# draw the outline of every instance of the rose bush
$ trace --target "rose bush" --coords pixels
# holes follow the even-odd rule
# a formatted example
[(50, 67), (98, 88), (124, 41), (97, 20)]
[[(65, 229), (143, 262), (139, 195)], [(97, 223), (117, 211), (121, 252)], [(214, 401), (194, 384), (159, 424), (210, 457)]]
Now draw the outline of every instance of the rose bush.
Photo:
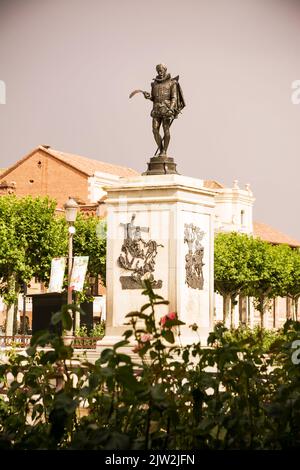
[[(151, 284), (146, 282), (144, 294), (150, 299), (139, 311), (127, 315), (128, 327), (123, 340), (113, 347), (103, 350), (95, 364), (74, 360), (72, 348), (65, 345), (61, 337), (47, 332), (40, 332), (33, 337), (27, 355), (13, 354), (6, 364), (0, 365), (0, 449), (148, 449), (284, 449), (297, 448), (300, 444), (300, 366), (292, 361), (293, 343), (300, 338), (300, 323), (291, 321), (287, 322), (280, 336), (270, 343), (267, 351), (260, 348), (255, 335), (233, 335), (220, 323), (208, 337), (208, 345), (193, 344), (182, 348), (176, 343), (176, 333), (183, 324), (174, 312), (167, 314), (164, 320), (155, 322), (155, 310), (158, 305), (169, 303), (153, 292)], [(54, 316), (54, 323), (61, 321), (67, 330), (71, 320), (66, 309)], [(139, 346), (134, 357), (120, 351), (125, 346), (130, 347), (133, 340)]]

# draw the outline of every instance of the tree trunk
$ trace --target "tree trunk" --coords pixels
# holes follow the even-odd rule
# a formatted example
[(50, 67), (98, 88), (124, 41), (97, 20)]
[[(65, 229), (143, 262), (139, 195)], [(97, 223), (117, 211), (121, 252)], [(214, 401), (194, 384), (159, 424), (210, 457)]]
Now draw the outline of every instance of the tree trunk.
[(7, 306), (6, 317), (6, 325), (5, 332), (6, 336), (13, 336), (14, 315), (14, 304), (12, 304)]
[(251, 309), (252, 304), (251, 301), (250, 296), (247, 296), (247, 325), (251, 327), (252, 327), (253, 321), (253, 317)]
[(230, 302), (230, 295), (228, 294), (224, 294), (223, 297), (223, 320), (224, 324), (226, 324), (228, 317)]
[(80, 325), (80, 313), (77, 309), (75, 312), (75, 333), (78, 329), (79, 331)]
[[(6, 324), (6, 336), (13, 336), (15, 333), (15, 324), (17, 309), (18, 306), (17, 303), (11, 303), (7, 305)], [(11, 297), (17, 292), (16, 277), (14, 272), (13, 274), (11, 274), (8, 280), (8, 286), (9, 292), (11, 295)]]
[(235, 305), (234, 300), (236, 300), (232, 297), (231, 296), (230, 303), (230, 327), (233, 328), (234, 326), (234, 313)]
[(16, 335), (18, 332), (18, 317), (17, 319), (18, 313), (18, 300), (17, 300), (14, 305), (13, 316), (13, 335)]
[(239, 324), (242, 325), (246, 325), (247, 323), (247, 298), (243, 295), (239, 295), (238, 303), (239, 315)]
[(286, 319), (288, 320), (292, 318), (291, 305), (291, 297), (287, 296), (286, 299)]
[[(80, 311), (76, 310), (72, 315), (74, 315), (73, 318), (74, 318), (73, 333), (75, 335), (76, 330), (80, 329)], [(75, 307), (80, 307), (80, 303), (78, 299), (78, 295), (79, 294), (75, 293), (74, 304), (77, 306)]]
[(273, 299), (272, 309), (273, 313), (273, 327), (275, 330), (276, 326), (277, 312), (277, 297)]
[(264, 328), (264, 303), (265, 299), (264, 295), (261, 295), (259, 299), (259, 310), (261, 318), (261, 328)]
[(296, 305), (297, 301), (295, 297), (291, 297), (292, 309), (291, 307), (292, 311), (292, 320), (295, 321), (296, 319)]
[(294, 318), (292, 318), (296, 321), (298, 321), (298, 308), (299, 300), (300, 296), (299, 295), (295, 295), (297, 296), (293, 297), (293, 301), (294, 305), (293, 308)]

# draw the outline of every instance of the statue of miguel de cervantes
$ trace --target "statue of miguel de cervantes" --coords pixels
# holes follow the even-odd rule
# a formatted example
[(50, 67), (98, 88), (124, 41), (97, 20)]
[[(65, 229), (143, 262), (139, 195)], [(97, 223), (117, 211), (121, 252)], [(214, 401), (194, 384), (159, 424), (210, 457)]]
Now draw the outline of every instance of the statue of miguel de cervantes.
[[(185, 106), (183, 95), (179, 82), (179, 75), (172, 79), (170, 74), (167, 71), (167, 67), (163, 64), (158, 64), (156, 67), (157, 75), (153, 80), (151, 84), (151, 93), (141, 90), (135, 90), (130, 94), (130, 98), (141, 91), (145, 98), (153, 101), (153, 107), (151, 112), (152, 122), (152, 128), (155, 141), (158, 147), (155, 156), (166, 158), (170, 139), (170, 128), (173, 122), (178, 116), (181, 111)], [(160, 134), (161, 126), (163, 129), (163, 138)]]

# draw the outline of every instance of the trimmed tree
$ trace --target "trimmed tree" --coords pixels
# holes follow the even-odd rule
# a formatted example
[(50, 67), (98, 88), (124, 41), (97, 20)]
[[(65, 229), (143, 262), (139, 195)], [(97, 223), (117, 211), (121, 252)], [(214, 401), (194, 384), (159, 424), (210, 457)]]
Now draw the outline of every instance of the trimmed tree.
[(73, 241), (74, 245), (74, 254), (80, 256), (89, 256), (88, 271), (89, 274), (94, 277), (100, 276), (103, 283), (105, 286), (106, 274), (106, 223), (95, 216), (87, 216), (81, 213), (79, 213), (76, 220), (75, 225), (76, 230)]
[(252, 238), (244, 234), (232, 232), (230, 233), (220, 233), (216, 235), (215, 240), (214, 268), (215, 286), (215, 291), (223, 296), (223, 321), (226, 322), (230, 310), (230, 321), (232, 327), (233, 325), (233, 313), (236, 303), (236, 299), (239, 294), (247, 288), (252, 279), (253, 274), (250, 268)]
[(299, 249), (291, 249), (291, 263), (292, 265), (291, 270), (291, 274), (290, 283), (287, 288), (287, 292), (289, 296), (292, 300), (292, 312), (293, 320), (298, 320), (298, 303), (300, 296), (300, 253)]
[[(0, 294), (3, 298), (7, 308), (6, 335), (16, 334), (16, 326), (17, 302), (20, 289), (34, 277), (47, 284), (50, 276), (51, 261), (54, 257), (67, 256), (67, 242), (68, 238), (67, 225), (64, 217), (55, 217), (56, 202), (46, 197), (31, 198), (33, 197), (18, 198), (13, 195), (0, 197)], [(75, 223), (76, 231), (74, 238), (74, 255), (89, 256), (88, 273), (95, 277), (100, 276), (105, 284), (106, 241), (105, 230), (105, 223), (101, 221), (95, 216), (89, 217), (79, 214)]]
[[(89, 259), (87, 271), (89, 275), (98, 281), (98, 277), (100, 276), (102, 282), (105, 286), (106, 274), (106, 223), (95, 216), (87, 216), (81, 213), (79, 213), (76, 219), (75, 226), (76, 230), (73, 241), (74, 254), (78, 256), (89, 256)], [(75, 329), (80, 328), (80, 315), (79, 311), (75, 311)], [(86, 295), (84, 292), (83, 295), (76, 295), (76, 302), (80, 303), (81, 299), (86, 299)], [(88, 298), (93, 299), (89, 295)]]
[(7, 306), (6, 335), (15, 333), (16, 325), (17, 301), (21, 286), (29, 281), (34, 277), (46, 282), (49, 278), (51, 259), (56, 256), (61, 256), (66, 252), (67, 240), (65, 233), (65, 227), (61, 220), (54, 217), (56, 203), (51, 199), (39, 197), (35, 198), (27, 197), (20, 199), (13, 195), (0, 197), (0, 294)]
[(291, 248), (286, 245), (282, 245), (274, 246), (262, 240), (252, 238), (251, 254), (252, 253), (249, 267), (252, 273), (252, 280), (247, 290), (248, 294), (254, 298), (254, 303), (255, 307), (260, 313), (262, 328), (264, 324), (265, 313), (270, 304), (270, 300), (278, 296), (284, 296), (288, 294), (288, 287), (291, 283), (292, 262), (291, 253)]
[[(55, 217), (56, 202), (47, 198), (38, 197), (34, 198), (30, 197), (18, 198), (13, 195), (0, 197), (0, 294), (7, 306), (6, 334), (10, 335), (16, 331), (17, 300), (21, 287), (35, 277), (42, 282), (48, 283), (52, 258), (67, 255), (67, 226), (64, 217)], [(105, 224), (96, 217), (89, 217), (79, 214), (76, 221), (76, 233), (74, 237), (74, 255), (89, 256), (88, 273), (96, 278), (99, 274), (105, 284), (105, 267), (106, 251)]]

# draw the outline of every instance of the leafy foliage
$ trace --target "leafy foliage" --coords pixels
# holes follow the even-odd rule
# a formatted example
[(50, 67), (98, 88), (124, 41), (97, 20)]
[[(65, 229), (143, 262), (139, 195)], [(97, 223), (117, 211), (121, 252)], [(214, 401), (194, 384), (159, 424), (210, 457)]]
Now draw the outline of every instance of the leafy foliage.
[(15, 303), (20, 286), (24, 282), (29, 282), (34, 276), (43, 281), (48, 281), (50, 272), (51, 259), (56, 256), (62, 256), (67, 250), (67, 241), (63, 221), (54, 217), (56, 203), (48, 198), (38, 198), (26, 197), (21, 199), (11, 195), (0, 197), (0, 276), (1, 280), (0, 293), (7, 304)]
[(296, 320), (298, 319), (298, 301), (300, 297), (300, 254), (299, 250), (291, 250), (290, 256), (291, 258), (290, 263), (291, 261), (291, 275), (288, 280), (288, 284), (286, 289), (288, 294), (291, 298), (293, 302), (293, 319)]
[(259, 311), (261, 315), (261, 325), (263, 328), (263, 321), (265, 310), (268, 306), (269, 300), (278, 296), (283, 296), (287, 295), (288, 287), (292, 282), (292, 275), (291, 248), (285, 245), (273, 246), (266, 242), (256, 239), (252, 239), (252, 245), (251, 270), (253, 273), (253, 280), (249, 285), (247, 290), (249, 295), (254, 297), (256, 307)]
[(268, 353), (273, 343), (279, 339), (284, 339), (283, 330), (269, 330), (256, 325), (253, 329), (246, 325), (241, 325), (237, 328), (232, 328), (228, 330), (224, 333), (224, 338), (231, 344), (235, 342), (238, 343), (243, 342), (251, 344), (251, 347), (258, 349), (262, 353)]
[(254, 302), (261, 315), (261, 326), (263, 327), (264, 313), (273, 297), (291, 295), (296, 309), (297, 300), (300, 296), (300, 253), (286, 245), (274, 246), (266, 242), (244, 234), (234, 233), (219, 233), (215, 238), (215, 290), (223, 296), (224, 314), (223, 320), (226, 321), (228, 311), (229, 299), (231, 303), (231, 313), (235, 303), (237, 295), (241, 294), (248, 295), (254, 298)]
[[(7, 363), (0, 366), (0, 384), (8, 399), (0, 400), (0, 448), (5, 449), (207, 449), (279, 449), (296, 448), (300, 443), (300, 366), (291, 360), (296, 340), (300, 342), (300, 323), (291, 321), (287, 322), (279, 337), (274, 338), (262, 347), (258, 333), (252, 334), (248, 331), (230, 332), (221, 324), (216, 325), (208, 340), (209, 348), (195, 344), (180, 348), (175, 341), (182, 324), (174, 311), (157, 321), (155, 314), (156, 306), (167, 302), (152, 291), (150, 283), (146, 283), (144, 294), (148, 296), (148, 301), (139, 311), (128, 314), (129, 328), (124, 334), (124, 339), (113, 347), (103, 349), (95, 364), (72, 360), (72, 347), (65, 345), (61, 337), (47, 332), (40, 332), (33, 337), (26, 355), (14, 354)], [(54, 321), (68, 323), (68, 313), (66, 308), (55, 316)], [(136, 353), (126, 354), (125, 348), (133, 348)], [(75, 374), (77, 378), (76, 385), (72, 378)]]
[(233, 233), (220, 233), (216, 235), (215, 240), (214, 268), (215, 284), (215, 290), (223, 296), (223, 303), (224, 307), (223, 314), (223, 322), (227, 320), (229, 300), (231, 301), (231, 321), (232, 319), (232, 313), (236, 298), (241, 291), (246, 289), (249, 283), (253, 282), (253, 278), (254, 274), (251, 268), (252, 246), (252, 238), (244, 234)]
[[(66, 222), (64, 218), (55, 216), (56, 202), (46, 197), (33, 197), (18, 198), (13, 195), (0, 197), (0, 292), (6, 303), (11, 304), (16, 301), (17, 295), (23, 282), (28, 282), (34, 277), (47, 283), (49, 281), (51, 262), (52, 258), (67, 255), (67, 242), (68, 238)], [(76, 222), (76, 233), (74, 237), (74, 255), (89, 255), (88, 273), (93, 276), (100, 275), (105, 282), (105, 259), (106, 251), (105, 224), (96, 217), (87, 217), (79, 213)], [(103, 233), (103, 237), (99, 237), (98, 233)]]
[(99, 323), (94, 325), (92, 329), (88, 332), (88, 328), (84, 325), (79, 328), (77, 328), (75, 332), (75, 336), (87, 337), (87, 336), (100, 338), (98, 337), (103, 337), (105, 333), (105, 321), (103, 320)]
[(80, 213), (77, 216), (75, 224), (76, 231), (74, 237), (74, 254), (80, 256), (89, 256), (88, 273), (92, 276), (96, 276), (100, 275), (103, 282), (105, 284), (106, 270), (106, 225), (104, 221), (99, 221), (98, 217), (94, 216), (86, 216)]

